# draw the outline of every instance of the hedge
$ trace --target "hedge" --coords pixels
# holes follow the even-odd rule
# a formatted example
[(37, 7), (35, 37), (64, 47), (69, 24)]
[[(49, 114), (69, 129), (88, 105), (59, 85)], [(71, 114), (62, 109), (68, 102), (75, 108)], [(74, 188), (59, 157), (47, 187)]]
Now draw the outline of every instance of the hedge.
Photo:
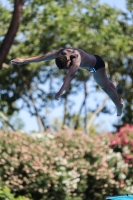
[(109, 146), (111, 143), (111, 139), (106, 135), (89, 137), (81, 132), (65, 130), (58, 133), (52, 134), (44, 133), (42, 138), (33, 137), (29, 135), (16, 132), (2, 131), (0, 133), (0, 184), (1, 186), (5, 185), (10, 188), (12, 192), (16, 194), (16, 196), (24, 196), (28, 198), (32, 198), (34, 200), (83, 200), (81, 199), (90, 200), (103, 200), (106, 195), (111, 195), (121, 193), (126, 190), (125, 189), (121, 181), (121, 174), (128, 175), (128, 164), (124, 162), (123, 158), (120, 152), (114, 152)]

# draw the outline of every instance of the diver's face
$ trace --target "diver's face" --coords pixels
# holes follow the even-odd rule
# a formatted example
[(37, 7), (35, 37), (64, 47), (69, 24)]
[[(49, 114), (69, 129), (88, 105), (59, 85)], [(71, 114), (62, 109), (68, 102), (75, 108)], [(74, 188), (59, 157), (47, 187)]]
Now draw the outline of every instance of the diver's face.
[(67, 66), (68, 68), (71, 67), (71, 62), (70, 55), (67, 59)]
[(70, 58), (70, 57), (73, 53), (73, 50), (71, 49), (67, 49), (63, 50), (61, 54), (67, 57), (67, 63), (66, 67), (63, 68), (65, 69), (69, 69), (71, 67), (72, 61)]

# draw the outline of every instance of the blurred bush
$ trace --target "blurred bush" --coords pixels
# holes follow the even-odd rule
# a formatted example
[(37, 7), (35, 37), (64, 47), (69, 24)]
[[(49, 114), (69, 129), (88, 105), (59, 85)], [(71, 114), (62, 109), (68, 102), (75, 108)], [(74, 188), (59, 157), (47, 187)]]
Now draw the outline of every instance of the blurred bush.
[(120, 128), (119, 132), (118, 132), (114, 135), (110, 135), (110, 142), (111, 140), (110, 146), (113, 150), (114, 152), (119, 153), (122, 157), (124, 161), (128, 167), (126, 168), (123, 167), (123, 169), (122, 173), (118, 174), (120, 175), (120, 180), (122, 186), (123, 184), (123, 188), (125, 188), (126, 192), (133, 193), (133, 126), (128, 124), (124, 127)]
[(63, 200), (97, 200), (95, 199), (103, 200), (106, 195), (119, 194), (126, 190), (121, 180), (124, 180), (120, 177), (127, 177), (128, 175), (129, 165), (124, 161), (120, 151), (113, 151), (112, 147), (113, 141), (112, 137), (116, 137), (108, 134), (100, 136), (93, 136), (89, 137), (81, 132), (69, 130), (63, 130), (59, 133), (46, 133), (34, 135), (28, 135), (16, 132), (0, 132), (0, 186), (7, 185), (16, 196), (25, 196), (29, 198), (41, 200), (53, 199), (58, 200), (58, 199)]
[(14, 196), (10, 191), (11, 190), (7, 187), (3, 187), (5, 188), (0, 189), (0, 200), (27, 200), (27, 198), (20, 196), (16, 198)]

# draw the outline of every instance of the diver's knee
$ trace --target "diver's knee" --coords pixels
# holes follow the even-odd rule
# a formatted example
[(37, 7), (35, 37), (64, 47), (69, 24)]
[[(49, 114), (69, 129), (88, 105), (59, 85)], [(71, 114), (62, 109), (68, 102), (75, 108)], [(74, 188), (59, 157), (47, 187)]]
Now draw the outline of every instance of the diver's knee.
[(101, 89), (107, 93), (109, 92), (111, 88), (109, 87), (111, 86), (102, 86)]

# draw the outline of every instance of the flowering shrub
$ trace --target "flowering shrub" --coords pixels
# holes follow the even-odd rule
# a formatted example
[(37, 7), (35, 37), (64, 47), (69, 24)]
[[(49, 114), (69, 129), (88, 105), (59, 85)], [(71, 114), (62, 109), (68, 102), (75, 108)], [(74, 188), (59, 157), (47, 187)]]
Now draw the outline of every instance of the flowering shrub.
[(119, 152), (115, 152), (109, 148), (110, 139), (107, 135), (102, 137), (96, 136), (90, 137), (80, 132), (67, 130), (64, 130), (59, 133), (53, 134), (45, 134), (40, 138), (36, 138), (15, 132), (0, 132), (0, 171), (1, 175), (0, 180), (0, 185), (5, 184), (17, 195), (21, 195), (40, 200), (54, 199), (67, 200), (82, 200), (83, 198), (87, 200), (95, 200), (97, 199), (102, 200), (107, 195), (116, 194), (123, 190), (123, 185), (120, 181), (124, 179), (123, 171), (125, 171), (124, 175), (127, 176), (128, 170), (128, 164), (124, 162), (120, 153)]
[[(121, 186), (122, 184), (125, 191), (125, 192), (129, 193), (133, 193), (133, 126), (127, 124), (126, 126), (121, 128), (115, 135), (110, 135), (110, 146), (113, 150), (114, 152), (118, 152), (121, 156), (124, 162), (124, 166), (121, 162), (121, 165), (123, 165), (123, 170), (119, 175)], [(127, 165), (129, 167), (124, 167)]]

